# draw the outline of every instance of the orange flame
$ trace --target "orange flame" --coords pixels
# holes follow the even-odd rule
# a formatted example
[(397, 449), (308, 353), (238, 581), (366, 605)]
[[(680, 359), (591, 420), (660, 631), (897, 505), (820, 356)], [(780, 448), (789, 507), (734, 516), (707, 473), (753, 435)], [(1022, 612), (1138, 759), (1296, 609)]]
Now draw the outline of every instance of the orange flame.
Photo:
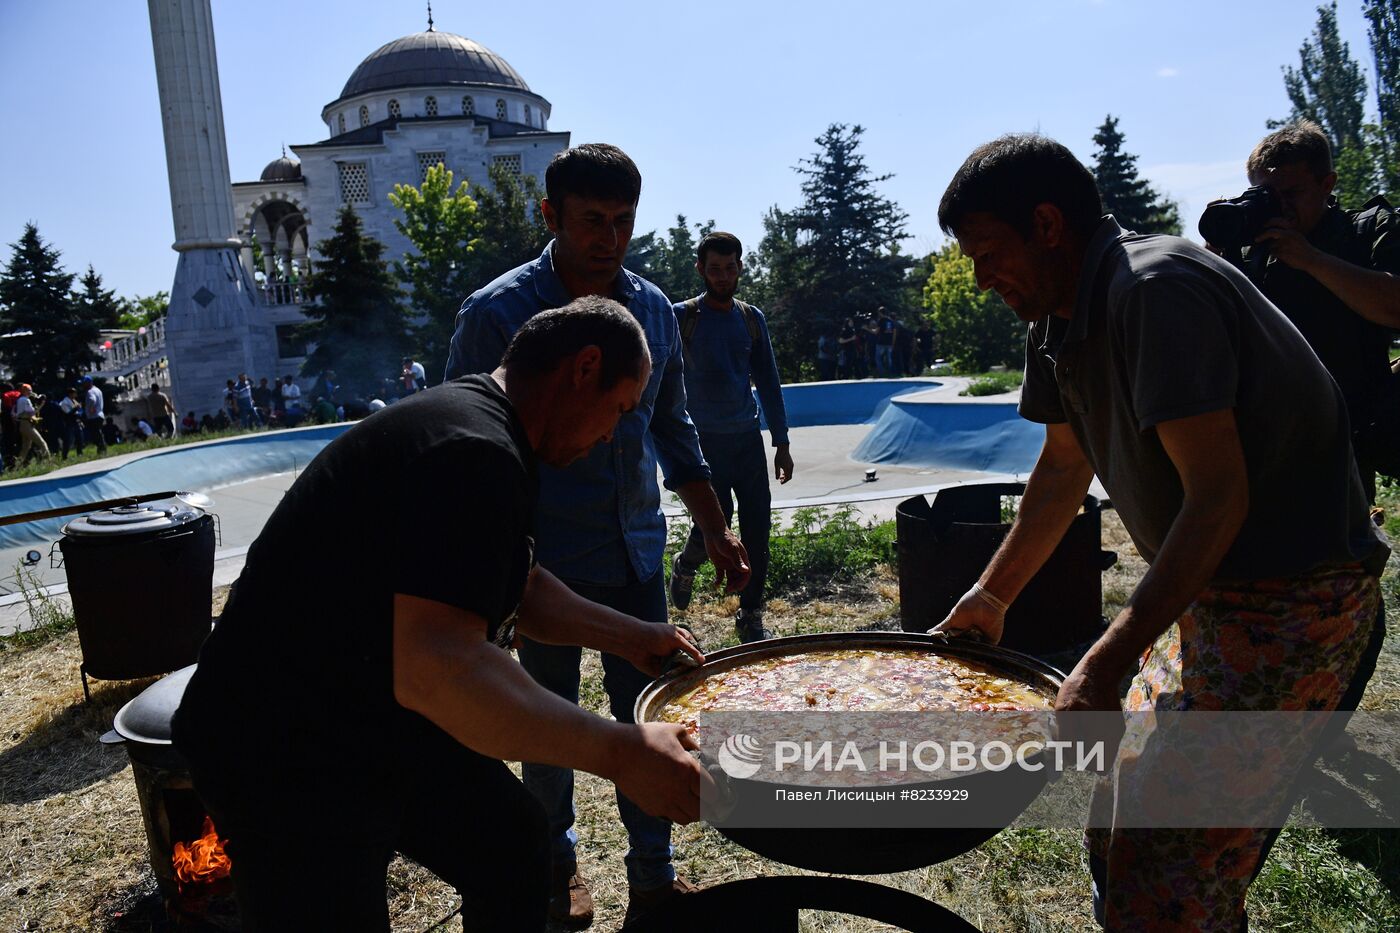
[(229, 876), (232, 862), (224, 851), (224, 841), (219, 838), (211, 818), (206, 815), (203, 822), (201, 837), (188, 844), (176, 841), (172, 861), (176, 877), (182, 888), (188, 884), (208, 884)]

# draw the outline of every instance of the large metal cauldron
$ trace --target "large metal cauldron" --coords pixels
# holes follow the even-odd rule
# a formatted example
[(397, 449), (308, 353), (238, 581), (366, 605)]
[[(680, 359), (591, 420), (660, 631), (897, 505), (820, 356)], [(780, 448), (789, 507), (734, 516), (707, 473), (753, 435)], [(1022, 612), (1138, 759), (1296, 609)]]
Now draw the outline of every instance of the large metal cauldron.
[[(720, 833), (743, 847), (778, 862), (810, 870), (846, 874), (875, 874), (908, 870), (942, 862), (977, 847), (998, 833), (1003, 826), (926, 829), (748, 828), (720, 827)], [(964, 639), (947, 640), (922, 634), (893, 632), (849, 632), (792, 636), (747, 644), (710, 653), (702, 666), (674, 669), (651, 683), (638, 697), (634, 710), (636, 722), (657, 722), (664, 706), (710, 676), (761, 660), (821, 649), (850, 649), (919, 650), (980, 664), (1055, 696), (1065, 675), (1041, 660), (1009, 650)], [(1038, 796), (1048, 779), (1048, 771), (1011, 770), (999, 772), (978, 772), (950, 780), (944, 787), (965, 787), (980, 800), (996, 794), (1004, 801), (1008, 824)]]
[(165, 673), (193, 663), (211, 627), (215, 525), (213, 515), (174, 497), (98, 511), (66, 524), (58, 546), (62, 553), (83, 657), (82, 670), (85, 692), (87, 675), (102, 679), (129, 679)]

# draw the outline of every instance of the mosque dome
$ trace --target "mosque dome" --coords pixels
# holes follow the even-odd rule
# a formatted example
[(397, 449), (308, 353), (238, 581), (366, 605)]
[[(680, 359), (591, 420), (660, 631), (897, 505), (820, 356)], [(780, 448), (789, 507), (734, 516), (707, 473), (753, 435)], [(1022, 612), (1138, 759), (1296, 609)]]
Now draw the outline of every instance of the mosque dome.
[(408, 35), (385, 44), (365, 58), (350, 76), (340, 95), (341, 100), (377, 91), (419, 86), (444, 85), (486, 85), (530, 92), (527, 83), (503, 58), (473, 40), (450, 33), (429, 30)]
[(300, 163), (288, 157), (284, 151), (283, 155), (270, 163), (261, 171), (260, 180), (265, 182), (280, 181), (299, 181), (302, 177), (302, 171)]

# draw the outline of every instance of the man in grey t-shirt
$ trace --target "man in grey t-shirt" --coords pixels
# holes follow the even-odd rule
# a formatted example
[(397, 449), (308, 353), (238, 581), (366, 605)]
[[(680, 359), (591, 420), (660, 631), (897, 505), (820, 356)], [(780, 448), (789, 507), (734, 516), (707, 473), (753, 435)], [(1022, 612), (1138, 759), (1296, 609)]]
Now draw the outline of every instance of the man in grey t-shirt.
[[(1078, 510), (1096, 472), (1150, 570), (1111, 625), (1066, 678), (1055, 705), (1061, 711), (1122, 711), (1119, 683), (1135, 671), (1127, 710), (1335, 710), (1369, 634), (1379, 597), (1378, 576), (1389, 550), (1369, 521), (1341, 394), (1297, 330), (1244, 277), (1221, 259), (1178, 237), (1131, 235), (1105, 216), (1093, 177), (1064, 146), (1038, 135), (1005, 136), (976, 149), (954, 177), (940, 205), (939, 222), (973, 261), (979, 287), (994, 288), (1029, 327), (1021, 415), (1046, 424), (1046, 442), (1026, 488), (1015, 525), (981, 577), (937, 629), (952, 634), (973, 630), (1000, 639), (1006, 609), (1050, 555)], [(1174, 829), (1123, 806), (1154, 780), (1216, 800), (1224, 788), (1201, 779), (1202, 768), (1149, 769), (1174, 751), (1160, 733), (1117, 760), (1100, 805), (1112, 814), (1112, 829), (1088, 837), (1101, 922), (1111, 929), (1147, 929), (1189, 897), (1202, 905), (1196, 929), (1242, 929), (1245, 891), (1273, 836), (1266, 830)], [(1267, 773), (1241, 785), (1270, 810), (1286, 807), (1291, 779), (1316, 751), (1316, 736), (1300, 735), (1294, 745), (1278, 748)]]

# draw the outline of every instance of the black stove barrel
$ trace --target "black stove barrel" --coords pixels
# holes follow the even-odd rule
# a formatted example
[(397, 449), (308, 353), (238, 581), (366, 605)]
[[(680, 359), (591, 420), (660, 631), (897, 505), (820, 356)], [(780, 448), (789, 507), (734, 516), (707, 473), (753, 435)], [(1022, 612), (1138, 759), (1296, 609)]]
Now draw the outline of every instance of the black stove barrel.
[(60, 542), (83, 658), (81, 671), (86, 696), (88, 675), (101, 679), (129, 679), (166, 673), (193, 663), (211, 626), (215, 533), (214, 516), (176, 497), (98, 511), (66, 524)]
[[(940, 622), (981, 575), (1011, 528), (1002, 509), (1003, 498), (1022, 496), (1026, 485), (1020, 483), (987, 483), (948, 487), (937, 492), (932, 503), (920, 495), (904, 501), (896, 508), (896, 518), (901, 627), (906, 631), (924, 631)], [(1098, 637), (1104, 629), (1101, 573), (1116, 561), (1116, 553), (1101, 550), (1101, 512), (1103, 505), (1095, 496), (1086, 496), (1083, 507), (1050, 558), (1008, 610), (1001, 646), (1037, 656), (1069, 652)]]

